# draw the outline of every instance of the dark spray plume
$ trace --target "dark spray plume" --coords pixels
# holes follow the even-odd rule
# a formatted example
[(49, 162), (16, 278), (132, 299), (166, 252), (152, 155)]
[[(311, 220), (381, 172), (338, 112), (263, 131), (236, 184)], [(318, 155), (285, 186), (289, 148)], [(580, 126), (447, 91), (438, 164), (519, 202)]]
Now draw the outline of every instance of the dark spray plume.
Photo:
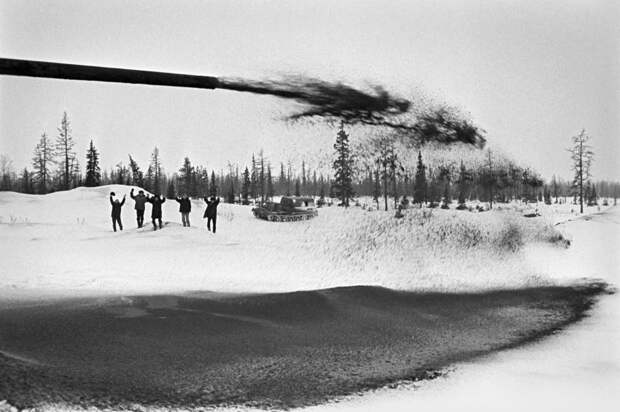
[(412, 105), (409, 100), (394, 97), (380, 86), (374, 86), (368, 91), (363, 91), (341, 83), (332, 83), (316, 79), (299, 77), (284, 79), (277, 81), (250, 81), (239, 79), (222, 79), (218, 77), (92, 66), (0, 58), (0, 74), (75, 80), (112, 82), (209, 89), (223, 89), (267, 95), (293, 100), (305, 107), (303, 110), (287, 117), (292, 120), (316, 118), (320, 119), (342, 121), (352, 125), (357, 124), (386, 127), (412, 139), (416, 143), (421, 144), (432, 142), (448, 144), (460, 142), (482, 147), (485, 142), (482, 132), (468, 121), (460, 119), (453, 112), (446, 109), (428, 110), (424, 113), (416, 115), (410, 110)]
[(365, 123), (374, 124), (379, 122), (386, 117), (399, 115), (407, 112), (410, 107), (410, 102), (404, 99), (399, 99), (392, 96), (380, 86), (374, 86), (372, 92), (362, 91), (341, 83), (331, 83), (317, 79), (297, 77), (273, 81), (249, 81), (237, 79), (233, 80), (220, 79), (220, 84), (222, 88), (239, 91), (276, 96), (282, 98), (291, 99), (307, 107), (300, 112), (289, 116), (292, 120), (315, 117), (340, 119), (348, 123)]
[(293, 100), (304, 106), (302, 110), (286, 117), (290, 120), (317, 118), (328, 120), (340, 120), (352, 125), (357, 124), (386, 127), (404, 136), (411, 138), (415, 143), (422, 144), (433, 142), (446, 144), (463, 143), (483, 147), (485, 143), (483, 132), (470, 122), (459, 117), (454, 110), (443, 107), (436, 109), (428, 109), (415, 116), (410, 110), (412, 106), (411, 101), (393, 96), (380, 86), (372, 86), (370, 91), (363, 91), (341, 83), (332, 83), (312, 78), (295, 77), (274, 81), (250, 81), (239, 79), (219, 79), (220, 88), (252, 93), (270, 95)]

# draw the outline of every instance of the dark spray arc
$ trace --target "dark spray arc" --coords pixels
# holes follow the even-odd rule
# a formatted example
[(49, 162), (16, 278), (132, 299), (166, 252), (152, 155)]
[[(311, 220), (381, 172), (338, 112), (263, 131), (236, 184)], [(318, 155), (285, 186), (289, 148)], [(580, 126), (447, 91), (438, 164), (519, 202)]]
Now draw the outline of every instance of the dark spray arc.
[(207, 76), (93, 66), (26, 60), (0, 58), (0, 74), (20, 76), (151, 85), (208, 89), (221, 89), (275, 96), (296, 101), (306, 108), (287, 117), (291, 120), (307, 118), (318, 118), (330, 120), (341, 120), (351, 124), (358, 124), (387, 127), (421, 144), (433, 141), (446, 144), (455, 143), (464, 143), (482, 147), (485, 142), (480, 130), (467, 121), (458, 118), (445, 109), (435, 110), (417, 117), (413, 123), (399, 119), (404, 115), (410, 115), (411, 102), (405, 99), (396, 98), (379, 86), (372, 87), (372, 91), (363, 91), (341, 83), (332, 83), (316, 79), (300, 77), (293, 77), (276, 81), (250, 81), (242, 79), (230, 79)]

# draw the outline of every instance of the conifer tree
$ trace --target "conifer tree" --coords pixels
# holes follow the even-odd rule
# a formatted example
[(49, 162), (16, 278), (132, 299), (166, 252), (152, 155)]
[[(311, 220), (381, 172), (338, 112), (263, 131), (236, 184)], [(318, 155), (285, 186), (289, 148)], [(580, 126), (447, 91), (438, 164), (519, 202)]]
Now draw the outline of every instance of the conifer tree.
[(254, 154), (252, 154), (251, 176), (250, 177), (250, 198), (255, 199), (257, 195), (258, 177), (258, 170), (257, 165)]
[(281, 161), (280, 166), (280, 175), (278, 181), (278, 189), (279, 193), (285, 193), (287, 188), (286, 175), (284, 165)]
[(265, 201), (266, 189), (266, 182), (265, 161), (264, 156), (262, 148), (259, 153), (259, 158), (258, 181), (258, 189), (261, 200), (263, 202)]
[(159, 154), (159, 150), (156, 146), (152, 153), (151, 158), (151, 162), (147, 171), (147, 177), (149, 181), (149, 185), (151, 190), (156, 194), (161, 193), (162, 188), (163, 170), (162, 172), (161, 159)]
[(174, 181), (175, 180), (171, 178), (168, 182), (166, 194), (166, 198), (170, 199), (174, 199), (176, 196), (176, 191)]
[(458, 182), (458, 191), (459, 189), (458, 198), (458, 204), (457, 209), (462, 210), (466, 209), (466, 195), (467, 191), (468, 183), (470, 179), (464, 164), (461, 160)]
[(271, 170), (271, 166), (269, 163), (267, 167), (266, 186), (266, 191), (267, 191), (266, 195), (268, 199), (272, 199), (275, 194), (274, 186), (273, 181)]
[(427, 190), (426, 171), (426, 167), (423, 162), (422, 159), (421, 151), (419, 151), (418, 156), (418, 160), (415, 177), (414, 186), (414, 197), (413, 202), (422, 205), (427, 199)]
[(295, 182), (295, 196), (300, 196), (300, 180), (298, 177)]
[(250, 173), (247, 167), (247, 165), (243, 173), (243, 180), (241, 192), (242, 198), (242, 203), (245, 205), (249, 204), (248, 195), (249, 197), (251, 182)]
[(554, 199), (554, 203), (558, 203), (559, 192), (558, 191), (558, 183), (555, 174), (554, 174), (552, 178), (552, 195)]
[(227, 199), (228, 203), (234, 204), (235, 202), (235, 188), (234, 183), (231, 179), (229, 189), (227, 196)]
[(131, 184), (135, 185), (139, 187), (144, 187), (144, 175), (136, 161), (133, 159), (131, 155), (129, 155), (129, 164), (131, 172)]
[(313, 172), (312, 189), (312, 195), (315, 196), (316, 196), (318, 189), (317, 173), (315, 169)]
[(195, 185), (195, 175), (194, 168), (191, 163), (189, 157), (185, 157), (184, 162), (182, 166), (179, 170), (179, 191), (186, 194), (190, 194), (194, 195), (192, 190)]
[(116, 166), (115, 176), (114, 183), (121, 184), (128, 184), (130, 179), (130, 173), (128, 168), (121, 162), (119, 162)]
[(596, 206), (598, 203), (598, 198), (596, 189), (596, 185), (592, 184), (591, 188), (589, 192), (588, 202), (588, 206)]
[(99, 164), (99, 154), (94, 145), (93, 141), (91, 140), (86, 156), (87, 161), (86, 166), (86, 171), (85, 186), (89, 187), (93, 187), (101, 185), (101, 172)]
[(341, 123), (340, 129), (337, 134), (336, 143), (333, 145), (336, 152), (336, 158), (333, 163), (333, 168), (335, 173), (334, 180), (332, 185), (334, 193), (340, 200), (343, 206), (348, 207), (349, 205), (349, 200), (354, 194), (352, 185), (353, 175), (353, 159), (351, 155), (349, 144), (349, 136), (344, 130), (344, 123)]
[(217, 196), (218, 192), (218, 186), (216, 180), (215, 172), (212, 169), (211, 176), (211, 180), (209, 186), (209, 190), (210, 196)]
[(306, 169), (305, 162), (306, 161), (302, 160), (302, 167), (301, 174), (302, 172), (301, 189), (301, 193), (305, 195), (307, 194), (307, 186)]
[(32, 182), (32, 175), (28, 170), (27, 168), (23, 168), (22, 175), (20, 181), (20, 188), (21, 192), (28, 194), (30, 194), (34, 193), (34, 188)]
[(54, 160), (54, 151), (50, 140), (45, 132), (44, 132), (34, 150), (34, 154), (32, 162), (34, 173), (34, 177), (37, 183), (38, 189), (38, 193), (46, 194), (51, 180), (51, 167)]

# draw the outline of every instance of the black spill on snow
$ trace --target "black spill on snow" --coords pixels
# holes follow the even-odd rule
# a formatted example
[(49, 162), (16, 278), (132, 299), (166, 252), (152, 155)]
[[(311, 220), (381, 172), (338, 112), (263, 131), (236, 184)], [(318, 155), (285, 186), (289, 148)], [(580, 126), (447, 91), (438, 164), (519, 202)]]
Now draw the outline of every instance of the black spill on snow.
[(427, 378), (451, 363), (543, 337), (581, 318), (606, 286), (598, 283), (580, 287), (547, 287), (468, 294), (415, 293), (363, 286), (291, 293), (229, 296), (210, 293), (202, 295), (134, 297), (130, 299), (80, 300), (0, 310), (0, 398), (23, 409), (56, 402), (72, 406), (121, 408), (136, 404), (148, 407), (192, 407), (222, 405), (251, 405), (269, 408), (287, 408), (320, 403), (327, 400), (404, 380)]

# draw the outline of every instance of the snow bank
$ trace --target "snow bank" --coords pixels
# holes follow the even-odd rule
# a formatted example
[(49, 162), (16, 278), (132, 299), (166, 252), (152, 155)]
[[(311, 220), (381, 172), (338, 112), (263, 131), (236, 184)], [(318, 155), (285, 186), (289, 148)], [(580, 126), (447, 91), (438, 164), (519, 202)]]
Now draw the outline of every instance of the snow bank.
[[(206, 231), (202, 217), (205, 205), (202, 200), (194, 201), (190, 219), (194, 227), (181, 227), (177, 202), (168, 200), (162, 207), (166, 228), (154, 232), (150, 225), (137, 230), (129, 186), (113, 185), (95, 188), (81, 188), (43, 196), (0, 192), (0, 242), (3, 252), (3, 264), (0, 270), (0, 284), (2, 297), (16, 297), (54, 295), (180, 292), (188, 290), (210, 290), (226, 292), (286, 291), (363, 284), (403, 289), (453, 291), (527, 286), (548, 283), (536, 269), (526, 264), (521, 247), (543, 242), (554, 242), (559, 239), (558, 232), (542, 219), (526, 219), (515, 211), (496, 211), (475, 213), (440, 210), (407, 209), (404, 219), (394, 219), (391, 212), (370, 212), (357, 208), (344, 209), (335, 207), (321, 209), (317, 218), (304, 222), (275, 223), (254, 219), (249, 206), (221, 204), (219, 208), (218, 233), (214, 235)], [(127, 197), (122, 216), (126, 231), (112, 233), (108, 196), (111, 191)], [(148, 205), (145, 221), (149, 221), (150, 209)]]

